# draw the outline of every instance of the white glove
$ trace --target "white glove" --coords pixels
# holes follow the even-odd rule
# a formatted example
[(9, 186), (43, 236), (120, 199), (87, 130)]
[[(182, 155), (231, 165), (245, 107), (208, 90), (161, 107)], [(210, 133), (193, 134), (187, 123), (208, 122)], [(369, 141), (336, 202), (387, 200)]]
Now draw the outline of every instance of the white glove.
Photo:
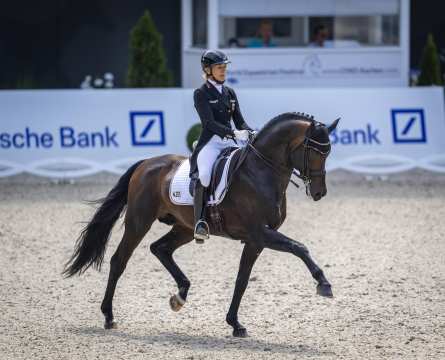
[(247, 130), (234, 130), (235, 139), (238, 140), (243, 141), (247, 141), (249, 137), (249, 131)]

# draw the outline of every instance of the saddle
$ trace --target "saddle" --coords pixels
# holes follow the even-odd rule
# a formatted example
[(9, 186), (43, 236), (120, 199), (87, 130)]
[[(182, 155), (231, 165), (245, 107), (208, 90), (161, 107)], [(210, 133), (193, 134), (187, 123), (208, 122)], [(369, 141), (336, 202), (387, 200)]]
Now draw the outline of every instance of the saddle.
[[(211, 181), (207, 189), (206, 194), (206, 198), (207, 202), (216, 202), (216, 190), (218, 186), (223, 179), (222, 178), (227, 161), (230, 159), (230, 162), (227, 174), (227, 179), (229, 179), (236, 165), (242, 151), (236, 151), (232, 158), (231, 156), (233, 152), (240, 148), (234, 147), (228, 147), (221, 151), (213, 165), (212, 170)], [(190, 195), (194, 195), (194, 191), (195, 185), (198, 180), (198, 174), (194, 175), (190, 182), (189, 189)]]

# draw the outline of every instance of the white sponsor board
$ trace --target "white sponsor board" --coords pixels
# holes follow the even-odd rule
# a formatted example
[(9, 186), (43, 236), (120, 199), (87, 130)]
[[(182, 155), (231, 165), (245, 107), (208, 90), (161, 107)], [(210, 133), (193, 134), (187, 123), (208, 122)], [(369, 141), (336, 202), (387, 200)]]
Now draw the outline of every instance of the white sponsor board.
[(400, 67), (400, 51), (396, 48), (383, 51), (361, 51), (361, 49), (329, 51), (314, 50), (308, 49), (304, 52), (277, 54), (270, 52), (257, 53), (253, 56), (231, 54), (232, 63), (228, 69), (228, 82), (234, 86), (243, 87), (259, 87), (267, 84), (271, 86), (285, 87), (307, 87), (320, 86), (325, 87), (334, 86), (359, 86), (365, 84), (378, 87), (404, 85), (405, 74)]
[[(140, 159), (171, 153), (187, 155), (186, 134), (191, 125), (199, 120), (193, 105), (193, 91), (189, 89), (152, 89), (148, 90), (97, 90), (27, 91), (0, 91), (0, 177), (24, 172), (53, 177), (71, 177), (82, 176), (102, 171), (121, 173), (132, 163)], [(260, 129), (263, 124), (280, 113), (292, 111), (309, 113), (321, 122), (328, 123), (338, 117), (342, 119), (336, 132), (331, 135), (333, 149), (327, 163), (328, 170), (340, 168), (366, 173), (376, 173), (381, 174), (402, 171), (417, 167), (433, 171), (445, 172), (445, 127), (443, 90), (439, 88), (364, 89), (239, 89), (237, 93), (245, 119), (251, 126)]]
[[(307, 48), (302, 49), (294, 48), (290, 49), (282, 48), (258, 48), (240, 49), (236, 48), (224, 49), (231, 61), (228, 67), (227, 81), (229, 85), (239, 88), (252, 88), (277, 87), (281, 88), (310, 87), (324, 88), (329, 87), (400, 87), (408, 85), (408, 65), (401, 61), (402, 55), (401, 49), (396, 47), (368, 48), (355, 47), (321, 48)], [(194, 50), (184, 52), (185, 70), (183, 81), (185, 87), (197, 87), (202, 79), (199, 64), (201, 53)]]
[(328, 170), (341, 168), (358, 172), (382, 174), (404, 171), (417, 167), (433, 171), (445, 172), (445, 132), (444, 95), (443, 88), (405, 88), (395, 89), (391, 88), (371, 89), (317, 89), (295, 90), (277, 89), (240, 91), (238, 96), (244, 113), (248, 114), (247, 120), (258, 127), (276, 114), (292, 110), (312, 114), (317, 120), (327, 124), (341, 116), (341, 120), (335, 133), (331, 134), (332, 152), (327, 163)]
[(181, 89), (156, 90), (73, 90), (51, 91), (0, 91), (0, 177), (25, 171), (40, 175), (60, 177), (70, 176), (80, 176), (102, 171), (119, 173), (134, 161), (144, 158), (171, 153), (187, 153), (184, 133), (186, 128), (184, 117), (185, 92)]

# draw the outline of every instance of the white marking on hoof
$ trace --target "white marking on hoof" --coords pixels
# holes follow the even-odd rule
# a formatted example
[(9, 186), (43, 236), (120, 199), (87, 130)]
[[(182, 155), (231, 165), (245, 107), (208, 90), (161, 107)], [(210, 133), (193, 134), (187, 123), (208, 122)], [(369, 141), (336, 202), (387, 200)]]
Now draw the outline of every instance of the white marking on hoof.
[(170, 304), (171, 309), (176, 312), (178, 312), (186, 302), (179, 294), (174, 294), (176, 295), (172, 295), (169, 302)]

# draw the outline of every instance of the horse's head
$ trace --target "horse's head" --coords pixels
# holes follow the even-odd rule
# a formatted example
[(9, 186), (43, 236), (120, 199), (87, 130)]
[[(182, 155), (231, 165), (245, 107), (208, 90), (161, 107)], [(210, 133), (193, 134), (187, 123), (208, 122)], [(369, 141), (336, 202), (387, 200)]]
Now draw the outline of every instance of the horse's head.
[(337, 119), (329, 126), (313, 121), (307, 128), (303, 141), (300, 141), (291, 148), (290, 159), (291, 165), (299, 172), (299, 176), (304, 182), (306, 186), (306, 193), (312, 197), (314, 201), (320, 200), (327, 192), (325, 177), (325, 162), (331, 150), (329, 135), (337, 126), (339, 119)]

